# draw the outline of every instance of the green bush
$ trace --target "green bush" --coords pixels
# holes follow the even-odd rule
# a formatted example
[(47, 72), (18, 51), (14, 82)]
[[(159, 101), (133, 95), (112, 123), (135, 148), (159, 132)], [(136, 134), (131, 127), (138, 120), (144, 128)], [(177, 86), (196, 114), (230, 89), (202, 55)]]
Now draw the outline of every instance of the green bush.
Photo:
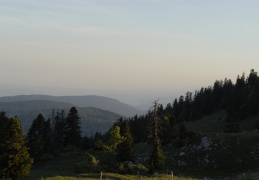
[(100, 171), (100, 167), (98, 166), (99, 162), (99, 160), (97, 160), (94, 156), (89, 153), (86, 153), (86, 157), (85, 161), (81, 164), (75, 167), (75, 172), (78, 173), (85, 173), (94, 172), (98, 172)]

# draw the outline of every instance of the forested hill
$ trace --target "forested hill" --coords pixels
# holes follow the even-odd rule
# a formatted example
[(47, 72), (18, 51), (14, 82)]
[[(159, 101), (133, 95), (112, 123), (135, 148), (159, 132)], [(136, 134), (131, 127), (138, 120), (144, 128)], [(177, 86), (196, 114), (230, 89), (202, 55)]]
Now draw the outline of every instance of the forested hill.
[(92, 95), (84, 96), (58, 96), (38, 95), (21, 95), (17, 96), (0, 97), (0, 102), (7, 102), (24, 101), (39, 100), (43, 100), (59, 102), (70, 103), (76, 106), (83, 107), (93, 107), (113, 112), (122, 115), (126, 117), (131, 117), (137, 114), (139, 115), (142, 114), (140, 111), (135, 108), (131, 106), (114, 99), (106, 97)]
[[(54, 115), (56, 115), (56, 112), (64, 110), (67, 114), (70, 108), (75, 105), (72, 104), (59, 102), (49, 101), (35, 100), (33, 101), (29, 101), (7, 102), (0, 102), (0, 111), (5, 111), (9, 117), (16, 116), (18, 117), (26, 133), (29, 128), (30, 128), (31, 124), (40, 112), (47, 119), (51, 116), (54, 109)], [(121, 117), (121, 115), (108, 111), (96, 108), (90, 107), (76, 107), (81, 118), (81, 126), (83, 135), (87, 134), (89, 136), (93, 136), (96, 132), (100, 132), (105, 133), (112, 125), (115, 121)]]
[[(224, 120), (224, 127), (217, 132), (240, 132), (241, 126), (247, 118), (252, 117), (259, 114), (259, 78), (256, 72), (252, 69), (249, 75), (242, 74), (240, 77), (238, 74), (236, 81), (232, 83), (231, 79), (217, 80), (215, 81), (214, 85), (203, 88), (194, 92), (187, 92), (185, 96), (181, 96), (173, 101), (173, 104), (168, 103), (166, 107), (160, 105), (158, 109), (161, 116), (167, 120), (167, 126), (174, 126), (174, 124), (179, 124), (185, 122), (196, 122), (203, 118), (203, 124), (205, 123), (204, 118), (216, 112), (223, 112), (223, 116), (217, 116), (212, 120), (220, 122)], [(136, 139), (141, 139), (145, 135), (139, 130), (145, 127), (145, 123), (147, 123), (152, 114), (150, 112), (142, 116), (136, 116), (129, 121), (133, 133)], [(259, 122), (258, 122), (253, 129), (259, 129)]]

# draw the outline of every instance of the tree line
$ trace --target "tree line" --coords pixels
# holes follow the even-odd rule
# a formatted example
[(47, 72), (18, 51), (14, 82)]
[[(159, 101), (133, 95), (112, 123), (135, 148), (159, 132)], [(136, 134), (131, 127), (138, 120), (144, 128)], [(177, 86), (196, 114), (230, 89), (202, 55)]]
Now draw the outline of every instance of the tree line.
[(58, 112), (53, 111), (51, 116), (46, 120), (41, 113), (34, 119), (28, 132), (27, 136), (23, 135), (23, 130), (17, 117), (12, 118), (8, 118), (5, 112), (0, 112), (0, 178), (10, 178), (15, 179), (18, 177), (23, 177), (28, 175), (33, 162), (34, 160), (36, 163), (44, 157), (49, 157), (57, 155), (60, 153), (76, 151), (88, 150), (86, 161), (75, 168), (75, 171), (79, 173), (100, 170), (113, 172), (118, 169), (117, 164), (126, 161), (130, 161), (134, 159), (132, 152), (133, 140), (128, 123), (128, 121), (121, 118), (117, 120), (107, 133), (104, 134), (96, 133), (95, 137), (81, 137), (80, 117), (76, 108), (72, 107), (67, 116), (64, 111)]
[[(213, 86), (203, 87), (199, 90), (197, 90), (193, 93), (188, 91), (184, 96), (182, 95), (171, 103), (168, 103), (164, 108), (162, 104), (158, 106), (159, 117), (164, 118), (164, 126), (168, 128), (163, 128), (163, 133), (161, 139), (163, 142), (167, 142), (171, 139), (187, 139), (192, 136), (191, 133), (186, 131), (185, 122), (198, 120), (216, 111), (225, 110), (227, 117), (225, 121), (225, 127), (224, 132), (229, 133), (240, 132), (239, 122), (252, 115), (259, 113), (259, 78), (257, 73), (252, 69), (247, 77), (246, 77), (244, 73), (240, 76), (238, 75), (235, 83), (233, 83), (231, 79), (217, 80), (215, 81)], [(145, 115), (132, 117), (129, 121), (135, 141), (138, 142), (145, 141), (145, 132), (142, 131), (148, 123), (148, 121), (152, 115), (152, 111), (148, 111)], [(255, 128), (259, 129), (259, 121)]]
[(61, 112), (53, 112), (50, 118), (49, 117), (46, 121), (42, 114), (39, 114), (35, 120), (32, 123), (27, 135), (28, 145), (30, 148), (30, 152), (33, 156), (38, 155), (50, 153), (54, 153), (64, 148), (69, 146), (80, 147), (81, 141), (81, 135), (80, 118), (77, 109), (74, 107), (72, 107), (69, 112), (67, 117), (63, 109)]

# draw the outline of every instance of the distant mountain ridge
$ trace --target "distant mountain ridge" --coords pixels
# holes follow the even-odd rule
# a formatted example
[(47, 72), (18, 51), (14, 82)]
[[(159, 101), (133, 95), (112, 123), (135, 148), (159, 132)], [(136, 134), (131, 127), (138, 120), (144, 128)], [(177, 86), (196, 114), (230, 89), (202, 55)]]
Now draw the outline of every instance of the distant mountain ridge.
[[(27, 101), (5, 102), (0, 102), (0, 111), (6, 112), (9, 117), (17, 116), (21, 122), (23, 128), (26, 134), (32, 123), (39, 113), (42, 113), (45, 119), (51, 118), (52, 113), (54, 110), (54, 117), (56, 114), (56, 112), (63, 110), (68, 113), (70, 108), (75, 105), (67, 103), (50, 101), (37, 100)], [(80, 107), (76, 106), (76, 107), (81, 118), (81, 129), (83, 135), (93, 136), (96, 132), (100, 132), (104, 133), (111, 127), (114, 122), (122, 116), (118, 114), (108, 111), (96, 108), (90, 107)]]
[(139, 115), (143, 113), (142, 112), (131, 106), (121, 102), (115, 99), (106, 97), (93, 95), (81, 96), (59, 96), (39, 95), (19, 95), (17, 96), (10, 96), (0, 97), (0, 102), (8, 102), (27, 101), (38, 100), (51, 101), (67, 103), (80, 107), (93, 107), (98, 108), (116, 113), (126, 117), (131, 117), (137, 114)]

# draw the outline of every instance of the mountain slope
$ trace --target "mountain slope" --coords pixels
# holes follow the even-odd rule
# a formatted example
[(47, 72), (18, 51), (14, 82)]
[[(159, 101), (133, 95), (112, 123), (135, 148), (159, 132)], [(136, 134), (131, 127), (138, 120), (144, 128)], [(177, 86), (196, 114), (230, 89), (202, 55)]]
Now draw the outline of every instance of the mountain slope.
[(9, 102), (24, 101), (41, 100), (52, 101), (70, 103), (76, 106), (83, 107), (92, 107), (99, 108), (105, 110), (106, 110), (120, 114), (126, 117), (130, 117), (135, 115), (138, 114), (142, 114), (141, 112), (133, 107), (119, 101), (118, 100), (106, 97), (90, 95), (88, 96), (58, 96), (38, 95), (21, 95), (17, 96), (12, 96), (0, 97), (0, 102)]
[[(36, 100), (32, 101), (28, 101), (8, 102), (0, 102), (0, 111), (5, 111), (9, 117), (17, 116), (21, 122), (23, 129), (27, 132), (31, 125), (32, 121), (36, 118), (39, 113), (42, 113), (45, 119), (50, 118), (53, 111), (55, 112), (63, 110), (68, 113), (70, 109), (73, 105), (68, 103), (49, 101)], [(108, 111), (96, 108), (90, 107), (75, 107), (78, 109), (79, 115), (81, 118), (81, 122), (82, 134), (85, 135), (85, 134), (93, 136), (96, 132), (106, 132), (112, 125), (115, 121), (121, 117), (121, 115)]]
[[(224, 131), (225, 125), (225, 121), (227, 117), (227, 113), (223, 110), (221, 110), (210, 114), (200, 119), (199, 120), (186, 122), (186, 125), (187, 129), (194, 131), (192, 132), (201, 133), (221, 133)], [(256, 113), (258, 114), (248, 116), (248, 117), (244, 119), (239, 123), (241, 131), (251, 131), (255, 130), (256, 124), (258, 122), (259, 118), (259, 113)]]

